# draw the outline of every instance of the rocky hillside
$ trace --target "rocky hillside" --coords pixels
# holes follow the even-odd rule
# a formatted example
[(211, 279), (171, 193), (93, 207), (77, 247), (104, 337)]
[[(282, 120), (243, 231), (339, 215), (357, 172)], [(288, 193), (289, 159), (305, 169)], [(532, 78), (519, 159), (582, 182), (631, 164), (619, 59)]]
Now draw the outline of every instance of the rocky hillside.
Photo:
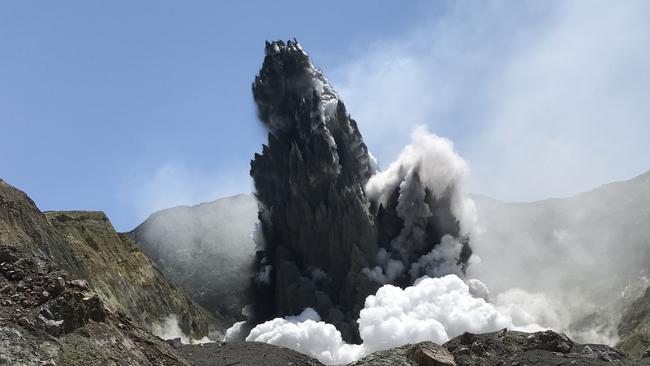
[(253, 235), (257, 221), (257, 203), (251, 195), (238, 195), (191, 207), (181, 206), (163, 210), (153, 214), (145, 221), (128, 234), (157, 265), (164, 271), (166, 275), (183, 288), (194, 301), (216, 314), (220, 314), (232, 320), (243, 320), (242, 308), (250, 302), (249, 290), (255, 251)]
[(12, 245), (0, 244), (0, 365), (42, 366), (69, 365), (73, 366), (136, 365), (191, 365), (185, 358), (168, 344), (147, 331), (125, 315), (107, 308), (100, 297), (87, 282), (62, 269), (52, 262), (49, 256)]
[[(164, 322), (168, 316), (175, 317), (181, 329), (198, 339), (209, 334), (209, 325), (216, 322), (204, 311), (194, 305), (181, 288), (169, 281), (133, 241), (125, 235), (116, 233), (109, 220), (103, 212), (89, 212), (67, 211), (65, 212), (46, 212), (45, 215), (51, 225), (63, 235), (80, 261), (80, 277), (87, 279), (104, 301), (108, 307), (125, 314), (139, 324), (144, 325)], [(214, 324), (224, 330), (228, 323)]]
[(650, 357), (650, 288), (648, 288), (643, 296), (633, 303), (624, 313), (620, 324), (618, 330), (621, 339), (617, 347), (623, 350), (633, 357), (639, 357), (645, 354), (648, 357)]
[(179, 287), (170, 282), (133, 242), (123, 235), (117, 234), (105, 215), (99, 212), (50, 212), (43, 214), (26, 194), (4, 182), (0, 182), (0, 243), (51, 260), (52, 264), (68, 272), (71, 276), (87, 280), (108, 308), (129, 317), (136, 324), (148, 328), (157, 323), (163, 323), (172, 316), (177, 318), (181, 329), (189, 335), (196, 338), (207, 336), (211, 326), (222, 331), (226, 325), (217, 323), (203, 311), (194, 305)]

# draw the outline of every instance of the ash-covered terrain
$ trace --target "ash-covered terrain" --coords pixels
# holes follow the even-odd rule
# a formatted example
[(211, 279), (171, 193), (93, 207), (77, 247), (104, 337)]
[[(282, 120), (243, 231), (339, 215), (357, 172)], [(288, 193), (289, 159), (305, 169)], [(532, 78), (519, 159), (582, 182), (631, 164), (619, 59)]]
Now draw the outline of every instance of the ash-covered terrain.
[(381, 171), (363, 140), (362, 134), (335, 90), (296, 41), (266, 42), (262, 67), (251, 87), (261, 123), (268, 132), (268, 141), (250, 162), (255, 195), (241, 195), (195, 206), (175, 207), (156, 213), (128, 234), (116, 233), (104, 213), (73, 211), (42, 213), (26, 194), (0, 180), (0, 364), (17, 365), (397, 365), (650, 365), (650, 294), (647, 277), (650, 241), (647, 226), (650, 214), (650, 175), (596, 189), (576, 197), (515, 205), (468, 195), (463, 186), (469, 167), (455, 151), (452, 142), (418, 127), (398, 158)]

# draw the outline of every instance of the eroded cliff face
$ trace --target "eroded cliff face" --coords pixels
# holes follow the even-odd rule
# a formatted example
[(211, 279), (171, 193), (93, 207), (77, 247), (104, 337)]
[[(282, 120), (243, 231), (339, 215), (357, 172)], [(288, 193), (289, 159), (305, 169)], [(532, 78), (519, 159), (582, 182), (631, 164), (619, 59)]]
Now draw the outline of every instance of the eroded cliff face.
[(255, 322), (278, 316), (299, 314), (306, 306), (316, 309), (324, 321), (334, 324), (348, 341), (359, 341), (355, 322), (367, 296), (374, 293), (382, 284), (391, 283), (408, 287), (416, 277), (430, 272), (433, 259), (420, 265), (425, 255), (441, 244), (445, 235), (453, 239), (453, 246), (460, 250), (452, 262), (453, 272), (462, 273), (471, 253), (467, 238), (463, 236), (459, 220), (452, 210), (453, 187), (436, 192), (430, 180), (420, 178), (426, 171), (417, 161), (410, 165), (405, 162), (372, 185), (373, 193), (368, 195), (367, 186), (376, 173), (374, 164), (355, 122), (347, 112), (345, 106), (322, 73), (316, 69), (298, 43), (278, 41), (266, 44), (264, 63), (253, 85), (253, 93), (261, 121), (269, 129), (268, 142), (250, 164), (260, 208), (259, 217), (263, 242), (258, 253), (257, 274), (254, 281), (255, 307), (253, 314)]
[[(63, 235), (76, 255), (80, 258), (80, 277), (87, 279), (110, 308), (123, 313), (143, 326), (164, 322), (168, 316), (175, 317), (181, 330), (186, 334), (198, 338), (209, 335), (209, 325), (217, 322), (193, 303), (179, 287), (169, 281), (133, 241), (124, 234), (117, 234), (104, 212), (70, 211), (44, 213), (50, 224)], [(220, 328), (228, 326), (224, 321)]]
[(130, 239), (116, 232), (103, 212), (50, 212), (43, 214), (26, 194), (4, 182), (0, 182), (0, 243), (47, 259), (76, 278), (87, 280), (99, 295), (104, 304), (114, 312), (123, 314), (140, 326), (150, 329), (153, 324), (164, 323), (170, 316), (177, 317), (180, 328), (189, 336), (196, 338), (207, 336), (211, 326), (221, 332), (227, 325), (214, 319), (192, 303), (182, 290), (167, 279)]

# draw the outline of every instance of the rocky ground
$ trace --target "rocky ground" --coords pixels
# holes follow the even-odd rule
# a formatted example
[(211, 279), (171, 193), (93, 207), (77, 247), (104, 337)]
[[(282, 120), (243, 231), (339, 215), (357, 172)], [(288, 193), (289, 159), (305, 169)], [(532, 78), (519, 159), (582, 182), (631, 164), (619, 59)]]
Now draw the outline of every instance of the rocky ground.
[(130, 238), (116, 232), (104, 212), (67, 211), (42, 213), (31, 199), (22, 191), (0, 180), (0, 243), (19, 249), (24, 252), (45, 258), (58, 268), (66, 271), (72, 276), (86, 280), (99, 296), (106, 306), (115, 312), (121, 312), (129, 316), (136, 324), (149, 329), (153, 323), (163, 323), (171, 316), (177, 318), (180, 329), (196, 338), (207, 336), (211, 329), (221, 333), (231, 324), (221, 319), (216, 319), (191, 301), (182, 289), (170, 281)]
[(6, 245), (0, 245), (0, 365), (99, 365), (191, 365), (188, 361), (168, 344), (132, 322), (125, 314), (113, 312), (105, 307), (101, 299), (85, 280), (77, 278), (55, 265), (46, 257), (37, 255)]
[[(504, 330), (497, 332), (477, 335), (466, 333), (453, 339), (441, 346), (430, 342), (426, 342), (375, 352), (348, 366), (484, 366), (585, 365), (650, 365), (650, 353), (641, 359), (631, 359), (619, 350), (604, 345), (586, 344), (578, 344), (565, 336), (551, 331), (531, 333)], [(216, 343), (199, 346), (175, 345), (194, 365), (201, 366), (215, 365), (222, 366), (228, 365), (255, 366), (259, 365), (278, 366), (283, 365), (308, 366), (323, 365), (309, 357), (290, 350), (261, 343), (238, 343)]]
[(177, 345), (181, 353), (196, 366), (235, 366), (284, 366), (288, 365), (299, 366), (322, 366), (323, 364), (312, 358), (292, 350), (262, 343), (246, 342), (235, 342), (231, 343), (213, 343), (201, 345)]
[(630, 359), (621, 351), (604, 345), (580, 344), (574, 342), (566, 336), (551, 331), (530, 333), (503, 330), (498, 332), (478, 335), (466, 333), (453, 339), (441, 346), (430, 342), (425, 342), (414, 345), (408, 345), (374, 353), (349, 366), (477, 366), (491, 366), (506, 365), (510, 366), (543, 365), (650, 365), (650, 358), (635, 360)]

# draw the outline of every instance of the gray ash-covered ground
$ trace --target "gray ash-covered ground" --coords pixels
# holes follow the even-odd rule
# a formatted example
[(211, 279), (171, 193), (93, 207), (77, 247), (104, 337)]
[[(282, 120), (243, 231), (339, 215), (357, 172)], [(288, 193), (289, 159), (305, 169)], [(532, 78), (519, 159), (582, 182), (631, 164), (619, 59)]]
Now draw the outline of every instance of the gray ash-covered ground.
[(310, 357), (286, 348), (279, 347), (263, 343), (247, 342), (233, 342), (231, 343), (212, 343), (200, 345), (176, 345), (182, 354), (196, 366), (285, 366), (289, 365), (298, 366), (322, 366), (323, 364), (316, 360)]

